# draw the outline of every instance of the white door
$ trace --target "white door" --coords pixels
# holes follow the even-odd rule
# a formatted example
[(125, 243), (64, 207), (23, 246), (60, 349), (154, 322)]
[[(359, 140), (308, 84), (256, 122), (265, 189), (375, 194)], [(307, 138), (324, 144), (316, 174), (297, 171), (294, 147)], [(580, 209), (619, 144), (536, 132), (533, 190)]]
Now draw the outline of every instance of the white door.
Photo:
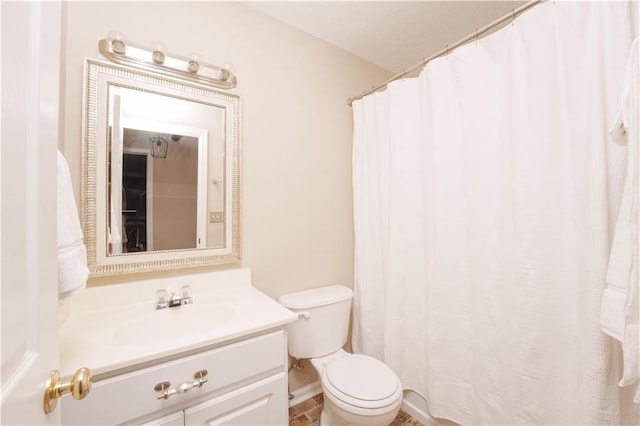
[(43, 411), (43, 390), (49, 371), (58, 367), (56, 227), (56, 157), (59, 127), (61, 4), (57, 2), (3, 2), (0, 7), (1, 20), (2, 92), (0, 193), (1, 317), (1, 424), (16, 424), (47, 425), (60, 424), (60, 408), (47, 416)]

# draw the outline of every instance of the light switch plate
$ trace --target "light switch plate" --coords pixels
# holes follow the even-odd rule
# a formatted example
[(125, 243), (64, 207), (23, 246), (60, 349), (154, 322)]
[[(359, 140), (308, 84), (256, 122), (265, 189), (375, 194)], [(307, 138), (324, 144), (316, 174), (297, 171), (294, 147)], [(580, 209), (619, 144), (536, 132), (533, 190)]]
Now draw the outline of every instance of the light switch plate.
[(209, 212), (209, 223), (219, 223), (224, 221), (224, 212), (220, 211), (211, 211), (213, 212)]

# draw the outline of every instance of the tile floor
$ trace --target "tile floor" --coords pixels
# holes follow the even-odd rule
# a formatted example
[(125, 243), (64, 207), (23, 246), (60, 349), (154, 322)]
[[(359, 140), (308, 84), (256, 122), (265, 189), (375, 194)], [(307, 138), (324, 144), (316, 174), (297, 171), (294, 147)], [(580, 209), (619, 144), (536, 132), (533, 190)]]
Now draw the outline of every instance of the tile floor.
[[(323, 395), (319, 394), (314, 397), (289, 408), (289, 426), (319, 426), (320, 422), (320, 415), (323, 405)], [(391, 426), (422, 426), (424, 425), (401, 410), (398, 415), (391, 424)]]

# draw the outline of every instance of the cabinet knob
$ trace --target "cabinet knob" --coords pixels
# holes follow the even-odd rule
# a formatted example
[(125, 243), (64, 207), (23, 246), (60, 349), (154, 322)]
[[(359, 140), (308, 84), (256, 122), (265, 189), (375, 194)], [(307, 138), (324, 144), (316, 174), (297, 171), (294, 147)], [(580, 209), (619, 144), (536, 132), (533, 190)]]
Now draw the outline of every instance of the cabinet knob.
[(79, 400), (83, 399), (89, 394), (91, 387), (92, 374), (89, 368), (84, 367), (77, 370), (72, 377), (70, 382), (62, 383), (59, 371), (55, 370), (51, 371), (48, 378), (45, 386), (45, 390), (43, 398), (43, 407), (45, 414), (48, 414), (56, 408), (58, 399), (65, 394), (70, 393), (74, 399)]

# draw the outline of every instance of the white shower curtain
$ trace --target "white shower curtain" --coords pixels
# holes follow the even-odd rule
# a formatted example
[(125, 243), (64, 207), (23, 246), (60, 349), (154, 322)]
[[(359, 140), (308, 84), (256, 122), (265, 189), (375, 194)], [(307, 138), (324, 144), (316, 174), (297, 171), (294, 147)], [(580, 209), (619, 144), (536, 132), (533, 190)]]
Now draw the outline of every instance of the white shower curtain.
[(499, 31), (429, 63), (419, 77), (393, 82), (388, 89), (354, 102), (353, 180), (355, 231), (355, 286), (353, 350), (382, 359), (399, 374), (404, 386), (425, 396), (431, 415), (467, 424), (638, 424), (638, 405), (632, 404), (632, 393), (617, 387), (621, 360), (615, 342), (600, 331), (598, 317), (608, 258), (625, 172), (626, 148), (608, 142), (608, 128), (620, 106), (626, 59), (637, 29), (636, 5), (628, 2), (555, 2), (538, 5)]

